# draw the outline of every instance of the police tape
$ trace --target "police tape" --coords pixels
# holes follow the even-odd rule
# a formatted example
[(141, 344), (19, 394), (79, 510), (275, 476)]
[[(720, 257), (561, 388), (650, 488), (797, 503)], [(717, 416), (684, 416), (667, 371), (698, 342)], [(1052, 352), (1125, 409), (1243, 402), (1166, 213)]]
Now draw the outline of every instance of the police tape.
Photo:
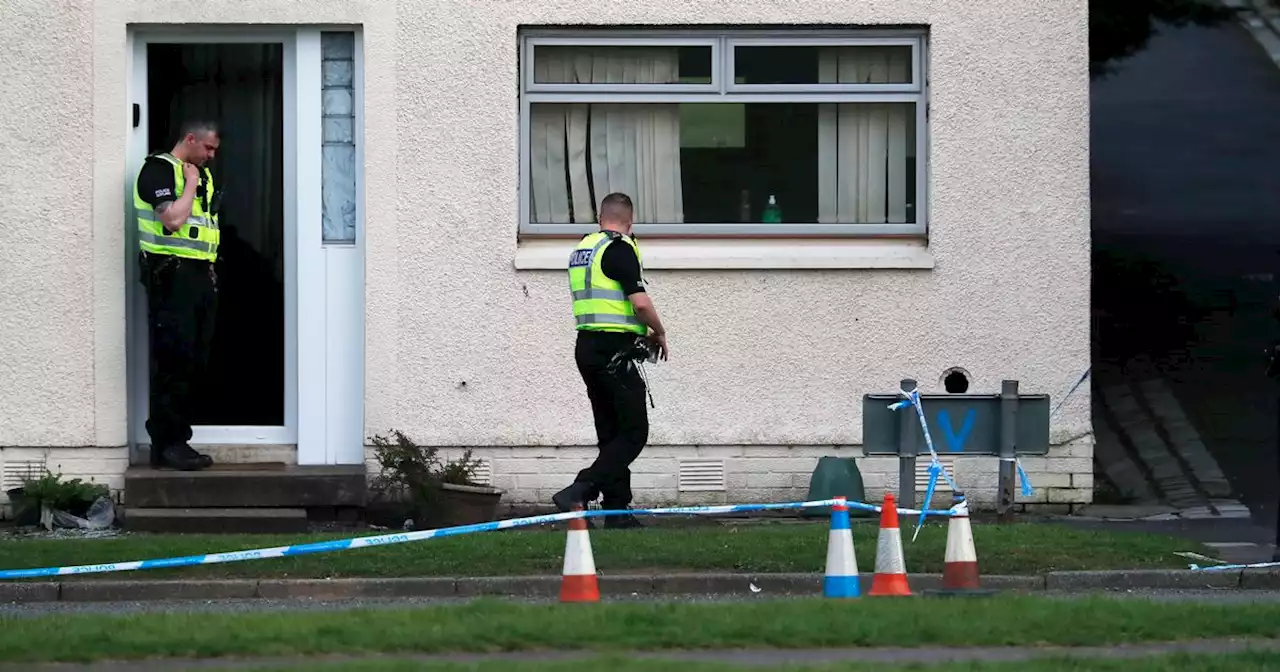
[(1226, 564), (1210, 566), (1201, 566), (1197, 564), (1189, 564), (1189, 571), (1211, 572), (1212, 571), (1233, 571), (1249, 569), (1260, 569), (1280, 567), (1280, 561), (1274, 561), (1272, 562), (1267, 562), (1243, 564)]
[[(43, 577), (184, 567), (305, 555), (412, 542), (436, 538), (546, 524), (580, 518), (603, 517), (614, 515), (703, 515), (786, 509), (814, 508), (835, 505), (836, 499), (799, 502), (675, 507), (662, 508), (614, 510), (599, 509), (532, 516), (441, 528), (300, 544), (287, 546), (168, 558), (71, 566), (0, 570), (0, 581)], [(852, 509), (880, 512), (882, 507), (848, 500), (845, 505)], [(952, 516), (953, 510), (930, 510), (929, 515)], [(921, 510), (898, 508), (899, 513), (904, 515), (919, 514)]]

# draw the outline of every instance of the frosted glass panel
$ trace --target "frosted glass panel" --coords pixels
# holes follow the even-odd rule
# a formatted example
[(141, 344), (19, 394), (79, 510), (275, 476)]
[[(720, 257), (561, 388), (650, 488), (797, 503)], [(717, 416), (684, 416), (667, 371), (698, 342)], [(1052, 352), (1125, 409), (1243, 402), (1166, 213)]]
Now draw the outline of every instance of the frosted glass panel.
[(321, 37), (322, 65), (322, 192), (323, 242), (328, 243), (354, 243), (356, 236), (356, 183), (354, 101), (354, 32), (322, 32)]

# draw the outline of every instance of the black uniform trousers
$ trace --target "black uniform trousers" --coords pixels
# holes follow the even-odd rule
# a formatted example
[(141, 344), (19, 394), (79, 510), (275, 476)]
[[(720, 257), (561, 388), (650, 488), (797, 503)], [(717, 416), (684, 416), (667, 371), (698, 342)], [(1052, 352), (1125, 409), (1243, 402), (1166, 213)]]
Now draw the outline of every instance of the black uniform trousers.
[(217, 303), (216, 280), (211, 262), (141, 252), (142, 276), (148, 300), (149, 350), (149, 416), (146, 425), (155, 453), (169, 446), (186, 444), (191, 438), (197, 400), (196, 392), (206, 372)]
[(598, 441), (598, 456), (592, 464), (578, 474), (575, 480), (592, 485), (585, 500), (593, 501), (598, 494), (602, 496), (602, 506), (607, 509), (625, 509), (632, 500), (629, 465), (639, 456), (647, 440), (649, 427), (647, 412), (645, 382), (635, 367), (619, 367), (616, 373), (607, 370), (608, 363), (617, 352), (628, 349), (636, 338), (635, 334), (579, 330), (575, 350), (575, 358), (591, 404)]

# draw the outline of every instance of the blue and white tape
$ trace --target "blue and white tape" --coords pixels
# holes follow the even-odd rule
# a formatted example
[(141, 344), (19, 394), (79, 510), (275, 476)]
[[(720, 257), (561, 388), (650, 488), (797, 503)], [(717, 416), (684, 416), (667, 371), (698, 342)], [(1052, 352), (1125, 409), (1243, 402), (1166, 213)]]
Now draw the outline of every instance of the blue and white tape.
[[(831, 506), (837, 503), (835, 499), (802, 502), (675, 507), (646, 509), (577, 511), (509, 519), (450, 527), (266, 548), (189, 556), (86, 565), (0, 570), (0, 580), (10, 580), (95, 573), (103, 573), (193, 566), (297, 556), (420, 541), (435, 538), (546, 524), (575, 519), (627, 514), (638, 515), (700, 515)], [(849, 500), (846, 504), (850, 509), (880, 512), (882, 507)], [(950, 510), (927, 511), (934, 516), (949, 516), (954, 513)], [(921, 512), (920, 510), (899, 508), (899, 513), (908, 515)]]
[(923, 411), (918, 388), (908, 391), (900, 389), (900, 393), (907, 399), (889, 405), (890, 410), (898, 411), (910, 405), (914, 408), (917, 414), (931, 459), (929, 467), (929, 480), (925, 495), (925, 509), (920, 511), (915, 531), (911, 540), (916, 539), (922, 527), (937, 484), (938, 476), (944, 477), (953, 491), (960, 491), (959, 487), (941, 464), (933, 444), (925, 415)]
[(1280, 567), (1280, 562), (1260, 562), (1262, 563), (1239, 564), (1228, 564), (1209, 566), (1201, 566), (1197, 564), (1190, 564), (1188, 568), (1192, 571), (1212, 572), (1210, 571), (1236, 571), (1248, 569), (1263, 569)]

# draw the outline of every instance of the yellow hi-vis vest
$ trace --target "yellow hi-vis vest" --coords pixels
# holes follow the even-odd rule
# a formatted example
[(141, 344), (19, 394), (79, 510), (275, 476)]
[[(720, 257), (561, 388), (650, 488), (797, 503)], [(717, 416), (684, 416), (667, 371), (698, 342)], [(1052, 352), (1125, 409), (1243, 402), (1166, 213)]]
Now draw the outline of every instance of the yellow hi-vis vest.
[(637, 319), (633, 306), (626, 296), (621, 284), (605, 275), (601, 267), (603, 253), (608, 244), (619, 238), (631, 246), (640, 260), (640, 251), (632, 238), (612, 231), (600, 231), (584, 236), (570, 256), (568, 265), (569, 283), (572, 296), (572, 304), (577, 330), (628, 332), (645, 335), (648, 328)]
[[(194, 197), (191, 212), (183, 226), (174, 232), (166, 230), (159, 216), (149, 204), (140, 198), (135, 177), (134, 194), (134, 205), (136, 213), (140, 249), (148, 253), (169, 255), (212, 262), (216, 260), (220, 238), (217, 215), (206, 211), (206, 204), (212, 201), (215, 192), (211, 173), (206, 168), (202, 168), (206, 186), (205, 198)], [(174, 198), (175, 202), (183, 193), (185, 184), (182, 162), (166, 152), (154, 155), (172, 164), (174, 173), (175, 189)]]

